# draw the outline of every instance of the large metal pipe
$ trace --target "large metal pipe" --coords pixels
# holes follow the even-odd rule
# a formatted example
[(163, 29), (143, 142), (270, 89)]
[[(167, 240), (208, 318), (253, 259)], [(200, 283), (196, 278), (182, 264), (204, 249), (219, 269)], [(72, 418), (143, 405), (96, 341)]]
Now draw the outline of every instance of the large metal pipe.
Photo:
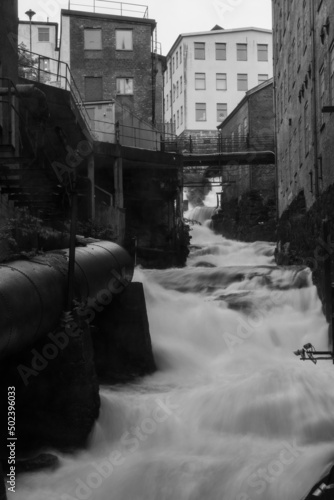
[[(0, 264), (0, 360), (12, 354), (23, 350), (40, 338), (56, 328), (66, 307), (67, 277), (69, 250), (52, 251), (29, 260), (20, 260)], [(97, 241), (84, 247), (76, 247), (74, 297), (79, 302), (98, 297), (100, 292), (108, 290), (112, 293), (119, 293), (132, 278), (134, 266), (131, 258), (125, 249), (114, 243), (106, 241)]]

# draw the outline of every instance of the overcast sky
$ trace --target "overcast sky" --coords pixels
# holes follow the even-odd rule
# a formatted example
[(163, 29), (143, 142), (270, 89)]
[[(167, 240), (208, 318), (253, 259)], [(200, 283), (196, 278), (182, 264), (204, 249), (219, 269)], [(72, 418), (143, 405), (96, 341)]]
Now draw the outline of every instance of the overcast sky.
[[(271, 29), (272, 25), (271, 12), (271, 0), (147, 0), (139, 0), (132, 3), (148, 5), (149, 17), (156, 20), (158, 40), (162, 45), (162, 52), (165, 56), (180, 33), (186, 33), (200, 31), (207, 31), (217, 24), (226, 29), (231, 28), (252, 26), (257, 27)], [(39, 21), (46, 21), (48, 17), (50, 22), (59, 22), (59, 13), (61, 8), (68, 8), (68, 0), (19, 0), (19, 19), (24, 20), (29, 20), (24, 11), (31, 9), (37, 13), (32, 20)], [(93, 4), (93, 0), (71, 0), (71, 4)], [(96, 0), (96, 5), (107, 5), (106, 1), (100, 2)], [(80, 11), (80, 7), (72, 7)], [(113, 2), (118, 6), (119, 2)]]

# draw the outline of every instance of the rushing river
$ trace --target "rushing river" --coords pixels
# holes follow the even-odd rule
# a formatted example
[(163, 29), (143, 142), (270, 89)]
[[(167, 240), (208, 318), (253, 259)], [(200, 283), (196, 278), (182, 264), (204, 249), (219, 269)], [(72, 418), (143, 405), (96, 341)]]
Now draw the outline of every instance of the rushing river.
[(153, 346), (158, 372), (131, 385), (101, 388), (102, 409), (87, 450), (74, 456), (60, 455), (61, 465), (56, 471), (20, 475), (15, 500), (302, 500), (318, 480), (328, 471), (334, 459), (334, 369), (331, 361), (302, 362), (292, 352), (310, 341), (318, 349), (327, 349), (327, 327), (309, 269), (300, 267), (284, 268), (276, 266), (273, 259), (274, 245), (261, 242), (249, 244), (228, 240), (213, 234), (206, 226), (194, 226), (192, 233), (192, 248), (186, 268), (165, 270), (136, 270), (134, 279), (144, 283)]

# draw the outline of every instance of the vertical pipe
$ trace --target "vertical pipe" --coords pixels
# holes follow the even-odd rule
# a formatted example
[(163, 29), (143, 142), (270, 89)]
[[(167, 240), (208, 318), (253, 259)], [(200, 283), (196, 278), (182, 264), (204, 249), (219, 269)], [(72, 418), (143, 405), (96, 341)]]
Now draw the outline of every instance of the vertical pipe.
[(68, 273), (68, 286), (67, 293), (68, 291), (67, 300), (67, 312), (72, 310), (74, 294), (74, 282), (75, 260), (75, 252), (76, 232), (77, 210), (77, 203), (78, 197), (77, 193), (76, 186), (74, 186), (72, 193), (71, 217), (70, 240), (69, 252)]
[(325, 310), (326, 318), (329, 323), (329, 339), (331, 343), (331, 348), (334, 353), (334, 340), (333, 317), (333, 306), (332, 302), (333, 298), (333, 290), (331, 276), (331, 246), (330, 227), (330, 223), (329, 219), (323, 219), (322, 222), (322, 237), (326, 253), (324, 258), (323, 269), (323, 289), (325, 304)]

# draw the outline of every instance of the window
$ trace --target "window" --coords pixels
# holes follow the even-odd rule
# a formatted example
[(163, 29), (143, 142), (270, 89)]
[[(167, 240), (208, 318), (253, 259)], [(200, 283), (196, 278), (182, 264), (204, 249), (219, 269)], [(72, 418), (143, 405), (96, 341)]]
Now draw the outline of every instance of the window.
[(177, 110), (177, 127), (178, 129), (180, 124), (179, 121), (179, 110)]
[(225, 103), (217, 103), (217, 122), (222, 122), (227, 116), (227, 104)]
[(224, 73), (217, 73), (216, 76), (216, 90), (227, 90), (227, 75)]
[(169, 62), (169, 74), (170, 80), (172, 77), (172, 69), (171, 62)]
[(169, 94), (170, 106), (172, 106), (172, 91), (170, 91)]
[(103, 99), (102, 82), (102, 77), (85, 77), (85, 100), (88, 101), (99, 101)]
[(195, 59), (199, 59), (204, 60), (205, 58), (205, 43), (201, 42), (194, 42), (195, 54)]
[(169, 97), (167, 93), (166, 100), (166, 110), (170, 109), (169, 108)]
[(247, 59), (247, 44), (237, 44), (237, 60), (240, 61), (246, 61)]
[(133, 34), (132, 30), (116, 30), (116, 50), (120, 50), (131, 51), (133, 50)]
[(173, 121), (174, 127), (176, 122), (175, 118), (175, 114), (173, 114)]
[(167, 85), (168, 81), (168, 70), (166, 70), (165, 75), (165, 82)]
[(246, 74), (237, 74), (237, 90), (240, 91), (247, 91), (248, 89), (248, 75)]
[(176, 68), (178, 68), (178, 50), (176, 53)]
[(117, 90), (117, 94), (122, 94), (129, 95), (133, 94), (133, 78), (117, 78), (116, 80)]
[(179, 49), (180, 59), (180, 65), (182, 62), (182, 47), (181, 45)]
[(206, 77), (205, 73), (195, 73), (195, 90), (205, 90), (206, 86)]
[(41, 42), (49, 42), (50, 36), (50, 29), (48, 28), (38, 28), (38, 41)]
[(102, 50), (102, 30), (100, 29), (90, 29), (86, 28), (88, 29), (84, 29), (84, 49), (87, 50)]
[(266, 44), (258, 44), (257, 47), (258, 57), (258, 61), (268, 61), (268, 45)]
[(268, 80), (268, 74), (258, 74), (258, 84), (263, 83), (264, 81)]
[(182, 76), (180, 78), (180, 94), (181, 94), (183, 89), (183, 85)]
[(195, 105), (196, 117), (196, 121), (206, 121), (206, 104), (204, 103), (196, 103)]
[(215, 47), (216, 60), (226, 60), (226, 43), (217, 43), (216, 42)]
[(181, 106), (181, 121), (180, 122), (182, 126), (183, 123), (183, 106)]
[(175, 59), (173, 55), (172, 62), (172, 70), (174, 74), (175, 71)]
[(175, 84), (173, 84), (173, 102), (175, 102), (175, 92), (176, 88)]

